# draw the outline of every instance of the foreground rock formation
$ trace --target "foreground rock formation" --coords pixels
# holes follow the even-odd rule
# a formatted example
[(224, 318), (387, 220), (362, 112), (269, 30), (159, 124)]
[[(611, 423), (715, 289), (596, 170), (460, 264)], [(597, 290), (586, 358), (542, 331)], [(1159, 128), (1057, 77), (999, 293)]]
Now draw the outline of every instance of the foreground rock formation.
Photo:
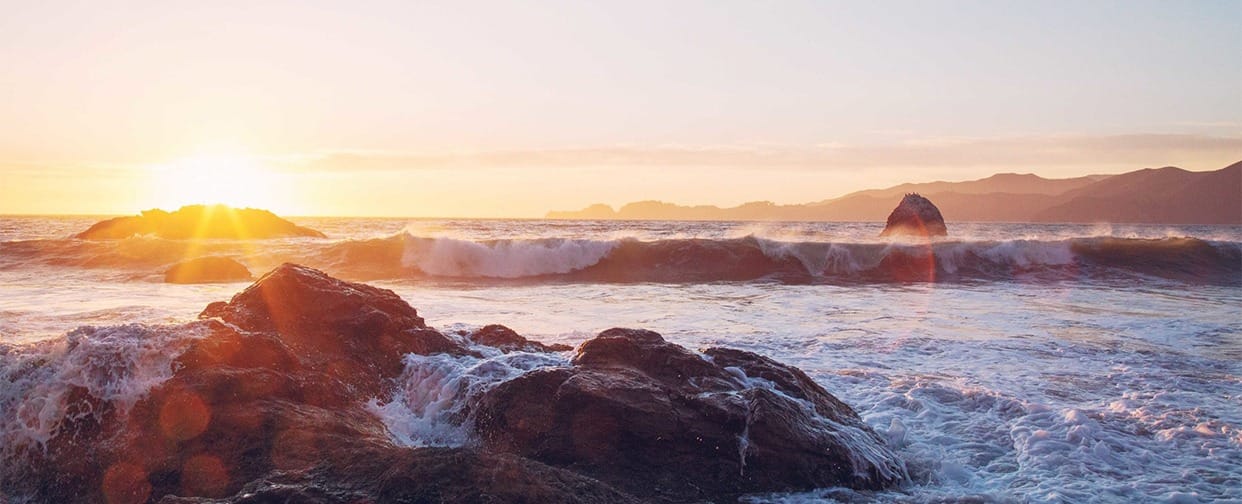
[(98, 222), (74, 237), (81, 239), (99, 240), (122, 239), (137, 236), (149, 235), (169, 239), (260, 239), (290, 237), (310, 237), (325, 238), (324, 233), (297, 225), (265, 210), (247, 208), (237, 209), (222, 205), (189, 205), (172, 212), (156, 209), (144, 211), (138, 216), (119, 217)]
[(931, 237), (947, 235), (947, 229), (940, 211), (931, 201), (916, 193), (910, 193), (905, 195), (900, 203), (888, 216), (885, 227), (879, 236), (884, 237), (898, 235)]
[(850, 407), (836, 399), (800, 371), (752, 353), (724, 348), (709, 348), (701, 355), (665, 341), (658, 333), (642, 330), (611, 329), (581, 344), (570, 368), (538, 369), (501, 384), (486, 394), (477, 412), (477, 430), (488, 449), (521, 455), (589, 475), (636, 495), (694, 502), (750, 492), (796, 490), (833, 486), (878, 489), (904, 478), (904, 468)]
[[(480, 395), (464, 395), (478, 446), (419, 448), (398, 445), (368, 403), (402, 393), (393, 385), (411, 354), (470, 360), (503, 352), (552, 352), (563, 349), (530, 341), (500, 325), (461, 335), (447, 335), (427, 326), (416, 310), (391, 291), (335, 279), (315, 270), (286, 263), (227, 301), (210, 304), (197, 322), (177, 327), (124, 326), (145, 344), (160, 344), (152, 356), (171, 355), (170, 375), (131, 404), (93, 394), (90, 389), (75, 385), (66, 393), (63, 418), (45, 444), (6, 449), (0, 488), (48, 502), (623, 502), (728, 499), (746, 492), (801, 490), (830, 485), (867, 489), (885, 487), (904, 478), (904, 466), (852, 410), (796, 369), (748, 352), (717, 348), (699, 354), (670, 343), (650, 331), (613, 329), (583, 343), (570, 364), (539, 368), (497, 383)], [(70, 359), (93, 341), (118, 337), (110, 328), (87, 328), (73, 334), (64, 353)]]
[(253, 279), (251, 272), (243, 265), (235, 260), (224, 257), (201, 257), (177, 263), (165, 271), (164, 282), (169, 283), (187, 284), (244, 281)]

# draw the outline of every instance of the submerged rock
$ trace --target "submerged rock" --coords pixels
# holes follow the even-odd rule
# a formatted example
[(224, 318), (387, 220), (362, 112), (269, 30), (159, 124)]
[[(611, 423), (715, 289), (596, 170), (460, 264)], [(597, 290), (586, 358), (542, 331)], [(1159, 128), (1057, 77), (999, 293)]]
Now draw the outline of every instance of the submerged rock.
[(245, 266), (233, 259), (224, 257), (201, 257), (177, 263), (165, 271), (164, 282), (169, 283), (187, 284), (202, 283), (228, 282), (252, 280), (253, 276)]
[(888, 216), (885, 228), (879, 236), (883, 237), (897, 235), (924, 236), (947, 236), (947, 229), (939, 209), (928, 199), (916, 193), (911, 193), (905, 195), (900, 203)]
[(667, 342), (656, 332), (613, 328), (582, 344), (570, 368), (538, 369), (496, 386), (484, 396), (476, 412), (476, 429), (486, 448), (520, 455), (587, 474), (643, 498), (679, 501), (695, 501), (725, 498), (744, 493), (810, 489), (832, 485), (875, 490), (906, 478), (904, 466), (878, 435), (848, 406), (836, 399), (799, 370), (748, 352), (713, 347), (699, 354)]
[(558, 350), (526, 339), (504, 326), (488, 326), (459, 340), (427, 327), (415, 309), (391, 291), (336, 279), (310, 268), (285, 263), (227, 301), (210, 304), (197, 322), (178, 326), (127, 326), (83, 329), (69, 336), (64, 349), (35, 366), (68, 366), (86, 381), (50, 391), (33, 407), (60, 412), (48, 436), (25, 444), (0, 446), (0, 489), (41, 502), (598, 502), (681, 501), (730, 498), (744, 492), (808, 489), (823, 486), (880, 488), (904, 478), (904, 467), (855, 413), (798, 370), (748, 352), (716, 348), (694, 354), (650, 331), (613, 329), (583, 343), (568, 367), (541, 367), (511, 379), (484, 361), (474, 378), (494, 377), (478, 394), (451, 394), (437, 375), (418, 375), (430, 385), (412, 384), (416, 394), (430, 393), (436, 409), (446, 400), (465, 401), (462, 422), (479, 436), (477, 445), (437, 448), (400, 446), (373, 407), (408, 392), (398, 380), (413, 353), (445, 362), (480, 362), (465, 340), (511, 352)]
[(526, 339), (513, 330), (505, 326), (497, 324), (491, 324), (472, 332), (466, 333), (466, 337), (475, 343), (499, 349), (506, 353), (518, 351), (527, 352), (561, 352), (573, 350), (571, 346), (560, 344), (548, 345)]
[(260, 239), (290, 237), (308, 237), (325, 238), (324, 233), (297, 225), (266, 210), (248, 208), (237, 209), (222, 205), (189, 205), (172, 212), (156, 209), (144, 211), (138, 216), (119, 217), (101, 221), (74, 237), (81, 239), (98, 240), (122, 239), (136, 236), (149, 235), (169, 239)]

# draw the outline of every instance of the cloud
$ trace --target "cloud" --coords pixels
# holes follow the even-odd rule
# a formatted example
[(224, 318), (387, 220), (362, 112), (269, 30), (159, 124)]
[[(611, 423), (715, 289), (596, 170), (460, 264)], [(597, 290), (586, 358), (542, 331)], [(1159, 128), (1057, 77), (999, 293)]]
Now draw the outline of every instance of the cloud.
[(598, 147), (417, 154), (390, 152), (336, 152), (295, 161), (301, 171), (341, 172), (481, 168), (529, 168), (566, 169), (600, 167), (727, 168), (834, 170), (867, 167), (1023, 167), (1129, 165), (1138, 167), (1177, 163), (1201, 169), (1211, 168), (1196, 165), (1200, 163), (1242, 159), (1242, 136), (1216, 136), (1185, 134), (1129, 134), (1125, 135), (1060, 135), (984, 138), (927, 138), (888, 144), (855, 145), (827, 142), (811, 145), (673, 145), (651, 146), (627, 145)]
[(0, 162), (0, 175), (45, 178), (79, 177), (84, 173), (91, 173), (97, 175), (111, 177), (127, 177), (138, 176), (143, 173), (140, 165), (119, 165), (114, 163), (98, 164), (50, 162)]

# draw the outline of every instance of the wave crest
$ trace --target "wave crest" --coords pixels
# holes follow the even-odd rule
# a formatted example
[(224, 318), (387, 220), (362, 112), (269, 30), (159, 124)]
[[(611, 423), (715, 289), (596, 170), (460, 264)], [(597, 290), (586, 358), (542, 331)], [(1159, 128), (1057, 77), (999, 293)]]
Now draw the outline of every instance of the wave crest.
[(566, 274), (597, 264), (621, 243), (616, 241), (556, 239), (470, 241), (447, 238), (429, 238), (407, 237), (401, 264), (432, 276), (475, 278), (519, 278)]
[(1219, 284), (1242, 284), (1242, 241), (1210, 241), (1194, 238), (1138, 238), (1096, 237), (1051, 239), (834, 242), (814, 241), (787, 241), (747, 236), (738, 238), (602, 239), (573, 239), (553, 238), (470, 240), (446, 237), (423, 237), (402, 233), (390, 237), (326, 242), (277, 241), (258, 247), (243, 241), (217, 241), (203, 244), (155, 239), (128, 240), (115, 243), (93, 243), (74, 240), (44, 240), (0, 243), (0, 269), (13, 269), (35, 264), (58, 267), (121, 270), (133, 277), (157, 280), (163, 269), (184, 258), (199, 255), (233, 256), (256, 272), (287, 262), (305, 264), (357, 280), (442, 279), (485, 281), (656, 282), (773, 281), (791, 283), (847, 283), (933, 281), (1075, 280), (1084, 278), (1149, 277)]

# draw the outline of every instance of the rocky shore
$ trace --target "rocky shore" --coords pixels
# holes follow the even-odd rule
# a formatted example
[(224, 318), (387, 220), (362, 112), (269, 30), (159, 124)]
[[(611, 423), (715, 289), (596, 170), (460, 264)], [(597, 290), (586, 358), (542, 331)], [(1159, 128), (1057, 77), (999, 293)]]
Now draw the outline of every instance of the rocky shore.
[[(371, 401), (396, 401), (404, 391), (396, 385), (410, 355), (473, 358), (516, 352), (561, 356), (570, 349), (533, 342), (498, 324), (463, 334), (441, 332), (426, 325), (416, 310), (391, 291), (336, 279), (310, 268), (285, 263), (228, 301), (209, 304), (196, 322), (180, 326), (144, 327), (125, 333), (142, 344), (178, 335), (172, 348), (164, 348), (169, 374), (130, 404), (83, 386), (71, 386), (59, 397), (61, 416), (44, 442), (6, 446), (0, 481), (6, 492), (49, 502), (692, 502), (733, 499), (744, 493), (801, 490), (833, 486), (866, 489), (887, 488), (907, 479), (903, 463), (853, 411), (797, 369), (752, 353), (722, 347), (693, 352), (642, 329), (610, 329), (582, 343), (562, 365), (542, 366), (461, 396), (459, 421), (470, 437), (455, 446), (420, 446), (397, 442), (385, 423), (367, 406)], [(104, 327), (76, 331), (60, 359), (94, 360), (114, 332)], [(33, 363), (29, 372), (68, 364), (65, 360)]]

